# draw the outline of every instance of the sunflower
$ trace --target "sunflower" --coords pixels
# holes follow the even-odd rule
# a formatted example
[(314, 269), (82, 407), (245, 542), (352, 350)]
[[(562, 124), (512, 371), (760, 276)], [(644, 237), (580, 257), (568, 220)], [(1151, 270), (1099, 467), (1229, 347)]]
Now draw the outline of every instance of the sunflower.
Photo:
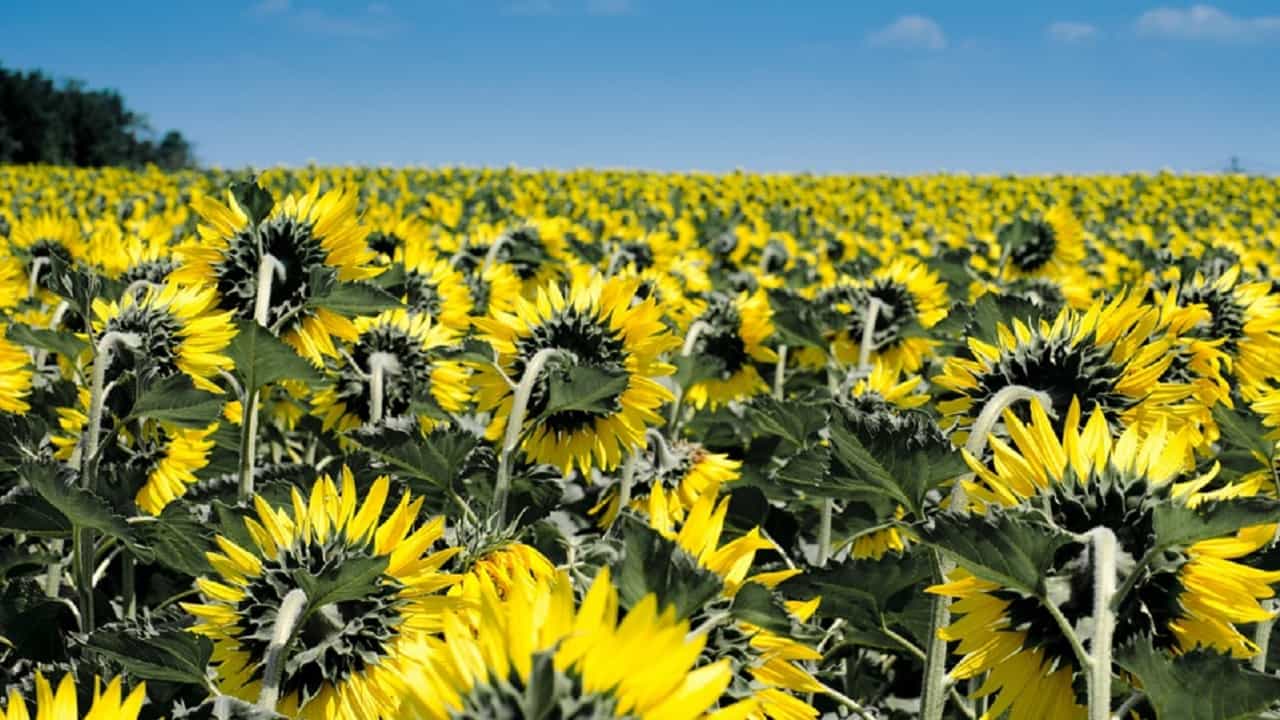
[(219, 306), (243, 320), (253, 320), (260, 269), (267, 254), (279, 263), (271, 288), (265, 323), (303, 356), (319, 364), (323, 357), (337, 355), (332, 337), (353, 341), (358, 333), (351, 321), (332, 311), (311, 305), (317, 294), (316, 277), (346, 282), (372, 278), (383, 270), (373, 264), (374, 254), (365, 243), (365, 229), (355, 220), (356, 193), (333, 190), (320, 195), (318, 184), (302, 196), (290, 195), (276, 204), (270, 216), (255, 227), (230, 192), (225, 205), (204, 195), (192, 203), (204, 222), (198, 228), (199, 240), (186, 243), (176, 250), (182, 264), (170, 277), (187, 285), (208, 285), (216, 288)]
[(430, 638), (416, 648), (419, 662), (406, 672), (402, 691), (406, 699), (400, 717), (453, 720), (505, 717), (621, 717), (672, 720), (700, 718), (716, 704), (732, 678), (728, 659), (695, 668), (707, 640), (703, 634), (690, 634), (687, 621), (678, 621), (672, 609), (660, 611), (655, 596), (649, 594), (619, 620), (618, 597), (607, 568), (600, 571), (581, 603), (575, 608), (572, 583), (564, 572), (550, 582), (512, 585), (504, 598), (490, 582), (482, 586), (478, 611), (481, 621), (473, 627), (457, 614), (445, 613), (443, 639)]
[[(1058, 527), (1078, 535), (1100, 526), (1113, 530), (1123, 556), (1143, 559), (1155, 546), (1154, 508), (1167, 503), (1195, 504), (1253, 493), (1254, 488), (1228, 485), (1210, 492), (1203, 491), (1216, 476), (1216, 465), (1203, 475), (1191, 472), (1189, 430), (1171, 431), (1163, 420), (1148, 432), (1131, 426), (1114, 439), (1101, 408), (1095, 407), (1082, 428), (1079, 401), (1072, 402), (1059, 430), (1038, 404), (1032, 404), (1029, 423), (1006, 411), (1005, 420), (1013, 444), (992, 437), (993, 460), (990, 466), (965, 452), (966, 460), (977, 475), (967, 485), (976, 508), (1013, 506), (1028, 502), (1044, 509)], [(1258, 602), (1273, 595), (1270, 585), (1280, 580), (1280, 571), (1268, 572), (1235, 561), (1271, 543), (1275, 526), (1259, 526), (1164, 553), (1132, 572), (1141, 573), (1118, 607), (1115, 644), (1150, 635), (1157, 646), (1181, 653), (1202, 646), (1246, 658), (1260, 650), (1234, 626), (1269, 619), (1272, 614)], [(960, 644), (954, 652), (964, 656), (951, 673), (957, 680), (990, 673), (976, 694), (997, 696), (989, 712), (993, 718), (1008, 709), (1014, 717), (1084, 717), (1084, 709), (1079, 702), (1081, 669), (1067, 639), (1055, 630), (1057, 623), (1039, 599), (957, 571), (943, 584), (928, 590), (955, 599), (950, 609), (958, 618), (941, 635)], [(1050, 569), (1050, 585), (1064, 589), (1059, 608), (1068, 621), (1078, 625), (1092, 610), (1091, 569), (1064, 550)]]
[(88, 259), (89, 247), (80, 224), (73, 218), (50, 215), (41, 216), (17, 222), (10, 232), (9, 244), (18, 256), (26, 260), (32, 289), (49, 286), (38, 283), (43, 267), (55, 259), (69, 265)]
[(140, 450), (136, 452), (135, 461), (146, 464), (149, 468), (145, 483), (136, 493), (135, 502), (140, 509), (152, 515), (159, 515), (168, 504), (185, 493), (187, 488), (197, 481), (195, 473), (207, 466), (210, 454), (215, 444), (211, 436), (218, 429), (218, 424), (214, 423), (204, 428), (185, 428), (160, 424), (150, 433), (155, 437), (142, 442)]
[(1190, 329), (1188, 334), (1202, 341), (1216, 343), (1216, 347), (1230, 359), (1226, 366), (1230, 375), (1236, 379), (1240, 393), (1246, 400), (1256, 399), (1273, 378), (1280, 377), (1280, 294), (1273, 292), (1271, 282), (1243, 280), (1239, 266), (1233, 266), (1214, 277), (1207, 278), (1198, 272), (1190, 279), (1176, 284), (1176, 295), (1179, 306), (1203, 306), (1208, 312), (1203, 321)]
[[(117, 677), (109, 682), (104, 691), (96, 678), (91, 705), (83, 717), (87, 720), (136, 720), (146, 699), (146, 683), (139, 683), (128, 695), (124, 695), (121, 679)], [(65, 675), (58, 685), (56, 692), (42, 674), (37, 672), (35, 679), (36, 697), (35, 710), (37, 720), (75, 720), (80, 717), (75, 683), (70, 674)], [(27, 720), (31, 717), (27, 704), (16, 689), (11, 688), (8, 694), (6, 706), (0, 720)]]
[[(515, 398), (509, 378), (521, 379), (527, 364), (541, 351), (556, 351), (556, 357), (539, 376), (529, 400), (523, 450), (534, 461), (555, 465), (567, 474), (575, 464), (584, 474), (594, 466), (607, 471), (618, 466), (626, 452), (643, 445), (646, 428), (663, 422), (657, 410), (673, 396), (654, 379), (675, 371), (658, 357), (679, 341), (666, 332), (659, 309), (652, 298), (633, 304), (637, 279), (609, 278), (576, 271), (566, 293), (554, 282), (538, 292), (536, 301), (520, 298), (514, 313), (495, 313), (474, 323), (497, 353), (502, 372), (489, 365), (481, 365), (475, 380), (477, 409), (494, 413), (485, 437), (494, 441), (503, 435)], [(550, 375), (569, 365), (626, 374), (626, 387), (601, 403), (610, 410), (566, 410), (538, 419), (549, 400)]]
[(410, 216), (403, 216), (389, 212), (383, 213), (370, 213), (368, 234), (365, 239), (366, 244), (384, 262), (392, 260), (407, 247), (424, 245), (430, 242), (430, 228), (420, 219)]
[[(740, 478), (741, 461), (731, 459), (727, 454), (711, 452), (699, 443), (680, 439), (669, 443), (656, 434), (650, 447), (639, 453), (633, 479), (637, 481), (629, 507), (633, 511), (644, 513), (648, 506), (647, 497), (649, 493), (662, 493), (666, 494), (665, 507), (675, 521), (683, 520), (689, 508), (705, 494), (717, 495), (721, 487)], [(621, 510), (619, 488), (615, 485), (602, 494), (600, 501), (590, 510), (591, 514), (598, 514), (601, 527), (611, 526)]]
[[(1159, 311), (1135, 296), (1121, 294), (1109, 302), (1096, 301), (1085, 313), (1065, 307), (1052, 322), (1044, 320), (1030, 326), (1020, 320), (998, 325), (995, 345), (971, 336), (959, 355), (945, 359), (942, 373), (932, 381), (944, 390), (936, 404), (957, 445), (966, 442), (969, 428), (987, 403), (1003, 388), (1016, 385), (1047, 393), (1052, 403), (1053, 416), (1062, 418), (1076, 395), (1097, 403), (1111, 427), (1116, 428), (1175, 414), (1176, 405), (1190, 396), (1191, 388), (1183, 383), (1159, 381), (1172, 362), (1170, 338), (1152, 335), (1159, 322)], [(1017, 406), (1015, 411), (1025, 419), (1025, 404)]]
[(948, 310), (946, 286), (933, 271), (915, 258), (902, 257), (873, 272), (865, 281), (842, 278), (816, 295), (815, 302), (819, 307), (832, 307), (847, 320), (847, 326), (831, 336), (831, 352), (841, 363), (852, 364), (859, 362), (869, 305), (873, 300), (878, 302), (871, 335), (871, 358), (883, 362), (893, 369), (916, 372), (938, 343), (923, 336), (914, 326), (924, 329), (931, 328), (947, 316)]
[(30, 356), (24, 347), (13, 342), (4, 335), (8, 328), (0, 323), (0, 411), (18, 414), (24, 414), (31, 408), (27, 400), (32, 388), (33, 372)]
[(458, 549), (427, 553), (445, 531), (443, 517), (415, 527), (423, 499), (404, 494), (389, 515), (381, 520), (391, 484), (385, 476), (376, 479), (361, 502), (350, 470), (343, 468), (340, 487), (327, 475), (313, 485), (309, 500), (292, 490), (292, 512), (272, 508), (260, 497), (255, 497), (256, 517), (244, 521), (253, 546), (246, 548), (221, 535), (216, 540), (221, 551), (207, 556), (220, 577), (196, 580), (207, 602), (182, 606), (200, 621), (191, 631), (214, 640), (213, 662), (220, 691), (251, 702), (260, 694), (269, 640), (286, 594), (319, 577), (334, 577), (346, 563), (386, 562), (385, 568), (361, 596), (307, 609), (287, 654), (277, 711), (299, 719), (392, 717), (399, 702), (393, 679), (405, 669), (404, 645), (441, 629), (441, 612), (451, 602), (438, 592), (456, 582), (454, 577), (438, 570)]
[[(139, 339), (140, 352), (132, 353), (129, 360), (122, 355), (113, 356), (113, 365), (123, 365), (131, 361), (145, 383), (167, 378), (181, 372), (186, 374), (197, 388), (220, 394), (223, 390), (211, 379), (233, 367), (232, 360), (223, 353), (237, 332), (230, 311), (217, 311), (217, 293), (211, 288), (183, 287), (169, 283), (159, 287), (149, 286), (140, 299), (129, 292), (118, 302), (96, 299), (93, 304), (95, 330), (99, 333), (114, 332), (133, 334)], [(114, 377), (109, 368), (107, 377)]]
[[(330, 384), (312, 398), (314, 411), (322, 418), (324, 431), (336, 428), (344, 432), (372, 421), (372, 366), (374, 362), (391, 363), (382, 380), (384, 417), (398, 417), (410, 413), (415, 405), (434, 403), (440, 410), (450, 413), (460, 412), (469, 400), (468, 371), (461, 363), (436, 359), (432, 353), (448, 345), (457, 337), (454, 330), (432, 322), (428, 315), (412, 313), (401, 308), (385, 311), (375, 318), (361, 317), (354, 321), (359, 334), (350, 348), (329, 370)], [(434, 422), (428, 413), (419, 417), (425, 426)]]
[(465, 333), (470, 327), (470, 314), (474, 305), (466, 277), (452, 266), (446, 259), (440, 258), (430, 246), (421, 242), (411, 242), (396, 254), (403, 263), (405, 274), (403, 285), (395, 288), (411, 311), (427, 314), (440, 324), (460, 333)]
[(688, 350), (700, 360), (715, 363), (718, 368), (718, 376), (694, 383), (684, 392), (688, 402), (698, 409), (708, 407), (715, 409), (729, 402), (743, 400), (768, 391), (769, 386), (761, 376), (754, 362), (777, 363), (777, 353), (763, 345), (773, 333), (772, 312), (767, 295), (762, 289), (750, 294), (744, 292), (734, 296), (719, 294), (712, 297), (707, 308), (692, 325), (689, 332), (697, 334)]
[(1014, 239), (1005, 249), (1007, 256), (1005, 271), (1008, 281), (1024, 278), (1066, 278), (1078, 275), (1086, 254), (1083, 239), (1083, 227), (1066, 204), (1057, 204), (1041, 216), (1029, 220), (1019, 218), (1006, 228)]
[[(704, 493), (688, 510), (683, 522), (677, 523), (667, 502), (668, 494), (651, 492), (648, 503), (648, 524), (694, 559), (699, 566), (714, 573), (721, 580), (721, 597), (733, 598), (745, 583), (756, 583), (771, 589), (800, 573), (798, 569), (750, 575), (756, 554), (761, 550), (776, 550), (778, 546), (763, 537), (759, 528), (721, 545), (721, 540), (730, 497), (717, 500), (715, 493)], [(805, 644), (745, 623), (735, 623), (722, 630), (727, 643), (746, 637), (746, 671), (758, 685), (753, 691), (760, 712), (751, 716), (782, 719), (794, 717), (817, 718), (816, 710), (796, 698), (794, 703), (781, 702), (774, 696), (780, 693), (812, 693), (825, 691), (825, 687), (797, 663), (819, 660), (822, 655)], [(821, 598), (814, 598), (808, 601), (787, 601), (786, 606), (796, 620), (804, 622), (816, 611)]]

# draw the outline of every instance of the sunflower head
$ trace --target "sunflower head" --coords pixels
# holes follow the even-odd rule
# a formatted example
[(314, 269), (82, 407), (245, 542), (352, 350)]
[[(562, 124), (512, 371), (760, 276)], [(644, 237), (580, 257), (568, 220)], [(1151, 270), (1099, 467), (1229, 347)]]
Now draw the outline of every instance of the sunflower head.
[[(523, 446), (526, 454), (536, 461), (554, 464), (566, 472), (575, 464), (585, 474), (592, 466), (610, 470), (620, 464), (623, 452), (644, 444), (645, 429), (662, 421), (656, 410), (672, 396), (655, 378), (672, 373), (673, 368), (660, 360), (660, 354), (678, 342), (667, 332), (653, 299), (633, 304), (636, 279), (604, 278), (578, 271), (565, 291), (555, 282), (540, 290), (535, 300), (519, 299), (515, 314), (499, 313), (475, 321), (478, 329), (496, 351), (506, 379), (495, 368), (482, 366), (477, 375), (477, 402), (481, 410), (494, 410), (494, 418), (486, 433), (491, 440), (502, 436), (514, 402), (514, 393), (507, 378), (522, 378), (533, 359), (541, 357), (547, 362), (532, 386), (525, 420), (528, 437)], [(584, 366), (626, 381), (611, 396), (602, 398), (592, 409), (567, 409), (548, 412), (553, 375)]]
[[(140, 683), (126, 695), (119, 677), (109, 681), (104, 689), (100, 681), (95, 677), (91, 702), (83, 717), (95, 720), (137, 720), (146, 698), (146, 683)], [(35, 715), (37, 719), (74, 720), (82, 716), (79, 710), (76, 684), (70, 674), (65, 675), (55, 689), (43, 675), (37, 672), (35, 679)], [(0, 720), (27, 720), (31, 717), (29, 707), (17, 689), (10, 688)]]
[(355, 219), (356, 193), (334, 190), (321, 194), (317, 185), (302, 196), (289, 195), (255, 224), (229, 191), (226, 205), (206, 196), (195, 200), (195, 208), (204, 221), (199, 227), (200, 239), (178, 248), (182, 264), (171, 276), (181, 283), (214, 286), (220, 307), (243, 320), (254, 320), (259, 283), (265, 274), (272, 278), (264, 325), (275, 330), (303, 355), (315, 361), (337, 354), (330, 337), (353, 339), (355, 327), (342, 316), (311, 303), (335, 283), (374, 278), (382, 269), (373, 263), (375, 256), (365, 243), (366, 229)]
[(696, 382), (685, 391), (690, 404), (698, 408), (709, 407), (713, 409), (731, 401), (742, 400), (767, 391), (768, 387), (754, 362), (777, 362), (777, 353), (764, 345), (773, 333), (772, 312), (767, 295), (762, 289), (751, 294), (741, 293), (735, 296), (717, 294), (710, 299), (706, 309), (691, 325), (689, 334), (697, 333), (689, 353), (702, 361), (714, 363), (717, 370), (716, 377)]
[(30, 405), (27, 400), (30, 394), (34, 375), (30, 357), (25, 348), (7, 339), (4, 334), (7, 327), (0, 325), (0, 411), (18, 414), (23, 414), (30, 410)]
[(207, 557), (219, 576), (196, 581), (207, 602), (183, 606), (200, 621), (191, 631), (214, 639), (214, 662), (222, 691), (250, 701), (257, 697), (263, 681), (263, 663), (286, 597), (294, 590), (311, 588), (346, 577), (366, 578), (357, 594), (348, 589), (334, 601), (309, 596), (289, 646), (280, 689), (280, 712), (301, 718), (358, 717), (392, 712), (399, 702), (389, 691), (391, 681), (403, 669), (402, 644), (440, 629), (440, 612), (448, 603), (438, 593), (456, 580), (439, 569), (457, 550), (429, 551), (445, 531), (441, 517), (420, 525), (416, 520), (423, 501), (404, 494), (387, 517), (383, 514), (391, 483), (384, 476), (375, 480), (361, 501), (352, 474), (344, 468), (340, 486), (326, 475), (315, 482), (308, 498), (293, 490), (291, 511), (272, 507), (256, 496), (256, 515), (244, 521), (253, 544), (246, 548), (221, 535), (216, 539), (220, 551)]
[(1085, 251), (1082, 241), (1083, 230), (1079, 222), (1066, 205), (1058, 204), (1041, 216), (1029, 219), (1019, 218), (1001, 230), (1001, 235), (1008, 258), (1008, 267), (1013, 277), (1020, 277), (1041, 275), (1060, 276), (1073, 272), (1084, 259)]

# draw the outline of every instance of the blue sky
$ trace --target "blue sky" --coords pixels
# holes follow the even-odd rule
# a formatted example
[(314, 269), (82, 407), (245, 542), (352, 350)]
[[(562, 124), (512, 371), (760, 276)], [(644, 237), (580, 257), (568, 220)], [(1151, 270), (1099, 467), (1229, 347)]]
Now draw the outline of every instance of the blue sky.
[(633, 167), (671, 169), (849, 172), (1095, 172), (1137, 170), (1217, 171), (1235, 154), (1251, 169), (1280, 174), (1280, 1), (1219, 1), (1214, 5), (1162, 4), (1163, 0), (1044, 3), (984, 0), (964, 2), (784, 2), (780, 0), (398, 0), (331, 2), (320, 0), (220, 0), (216, 2), (15, 2), (0, 2), (0, 63), (118, 89), (158, 129), (177, 128), (193, 140), (203, 162), (227, 166), (320, 163)]

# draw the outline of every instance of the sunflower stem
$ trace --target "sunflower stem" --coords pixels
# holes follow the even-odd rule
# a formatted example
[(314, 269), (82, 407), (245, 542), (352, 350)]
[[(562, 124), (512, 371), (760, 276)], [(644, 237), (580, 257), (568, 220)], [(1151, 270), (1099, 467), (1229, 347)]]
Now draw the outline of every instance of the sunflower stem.
[(823, 498), (820, 510), (820, 521), (817, 539), (817, 563), (818, 567), (824, 567), (828, 564), (831, 554), (831, 538), (834, 509), (834, 498)]
[[(1054, 415), (1051, 397), (1046, 392), (1037, 390), (1021, 385), (1009, 385), (996, 392), (985, 404), (974, 422), (964, 448), (972, 456), (979, 458), (986, 449), (991, 431), (1002, 416), (1004, 411), (1015, 403), (1025, 400), (1036, 400), (1048, 415)], [(953, 486), (950, 502), (950, 507), (953, 512), (964, 513), (967, 505), (967, 496), (962, 479), (958, 479)]]
[(1111, 656), (1116, 617), (1111, 608), (1112, 597), (1116, 590), (1116, 536), (1110, 528), (1099, 526), (1090, 531), (1094, 572), (1093, 635), (1091, 643), (1092, 653), (1089, 684), (1089, 720), (1109, 720), (1111, 699)]
[[(1254, 643), (1260, 650), (1251, 660), (1251, 667), (1258, 672), (1266, 672), (1268, 649), (1275, 622), (1274, 615), (1272, 618), (1256, 624), (1254, 631)], [(1274, 601), (1264, 601), (1264, 606), (1270, 611), (1274, 613), (1276, 609)]]
[(520, 443), (522, 428), (532, 392), (547, 362), (553, 357), (563, 352), (557, 348), (545, 348), (535, 353), (528, 363), (515, 391), (511, 410), (507, 419), (500, 455), (494, 494), (492, 511), (500, 518), (505, 517), (507, 501), (511, 485), (511, 474), (513, 457)]
[(1053, 618), (1070, 645), (1077, 661), (1088, 679), (1092, 667), (1093, 661), (1076, 632), (1070, 621), (1062, 613), (1059, 607), (1046, 597), (1041, 596), (1040, 601)]
[(485, 258), (481, 267), (481, 273), (487, 270), (497, 261), (498, 254), (502, 245), (510, 241), (508, 233), (504, 233), (494, 240), (486, 254)]
[(274, 713), (279, 698), (283, 672), (288, 647), (291, 643), (299, 626), (308, 602), (307, 594), (301, 588), (294, 588), (287, 593), (281, 602), (266, 655), (263, 682), (257, 702), (257, 709)]
[[(713, 328), (707, 321), (698, 320), (692, 323), (687, 333), (680, 353), (681, 357), (688, 357), (692, 355), (700, 336), (706, 331)], [(676, 439), (680, 423), (682, 406), (686, 389), (677, 385), (668, 421), (668, 438)]]
[(637, 468), (640, 448), (630, 452), (623, 464), (619, 493), (619, 510), (614, 522), (629, 505), (631, 501), (634, 478)]
[[(245, 394), (242, 398), (242, 408), (239, 473), (239, 499), (243, 502), (248, 502), (254, 494), (254, 470), (258, 424), (258, 408), (260, 397), (253, 366), (255, 360), (251, 357), (247, 368), (242, 369), (246, 374)], [(258, 325), (271, 331), (268, 324), (273, 279), (285, 280), (287, 270), (280, 261), (269, 253), (263, 253), (258, 270), (254, 310), (254, 320)]]
[[(110, 331), (103, 334), (97, 342), (91, 378), (89, 413), (83, 453), (80, 458), (82, 487), (91, 493), (96, 491), (97, 456), (101, 437), (101, 424), (105, 413), (106, 373), (116, 346), (121, 345), (130, 350), (137, 349), (141, 339), (135, 334), (116, 331)], [(77, 527), (73, 544), (77, 590), (80, 606), (82, 632), (92, 632), (94, 625), (93, 588), (94, 564), (94, 533), (91, 528)]]
[(784, 393), (788, 347), (784, 344), (779, 346), (777, 354), (778, 358), (774, 373), (773, 384), (773, 394), (774, 398), (780, 401), (784, 399)]
[(370, 423), (376, 425), (381, 422), (384, 414), (385, 382), (385, 375), (389, 372), (394, 374), (400, 372), (400, 364), (395, 355), (385, 352), (374, 352), (368, 359), (370, 370)]
[(29, 275), (29, 281), (28, 296), (34, 298), (38, 289), (39, 277), (43, 267), (50, 264), (51, 260), (47, 257), (37, 257), (33, 259)]
[(858, 366), (860, 370), (865, 371), (870, 370), (870, 359), (873, 348), (875, 324), (883, 302), (877, 298), (871, 297), (864, 315), (862, 333), (860, 341)]
[(122, 556), (122, 582), (123, 604), (125, 618), (129, 620), (136, 620), (137, 613), (136, 590), (136, 560), (131, 552), (124, 552)]
[(819, 683), (823, 685), (823, 692), (834, 700), (843, 705), (856, 715), (865, 720), (876, 720), (877, 716), (873, 714), (856, 701), (824, 683)]
[[(925, 653), (924, 672), (925, 678), (921, 701), (921, 720), (942, 720), (947, 700), (946, 654), (947, 642), (940, 637), (942, 630), (950, 623), (949, 598), (939, 594), (932, 598), (929, 637), (929, 642)], [(939, 584), (946, 582), (947, 573), (942, 556), (937, 549), (929, 549), (929, 554), (933, 567), (934, 583)]]

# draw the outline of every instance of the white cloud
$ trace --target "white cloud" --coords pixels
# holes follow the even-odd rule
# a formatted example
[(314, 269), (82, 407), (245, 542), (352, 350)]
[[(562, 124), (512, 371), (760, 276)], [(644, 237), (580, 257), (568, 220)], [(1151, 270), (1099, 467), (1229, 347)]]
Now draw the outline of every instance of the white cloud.
[(891, 24), (870, 34), (867, 42), (874, 47), (889, 47), (907, 49), (941, 50), (947, 48), (947, 39), (940, 25), (931, 18), (918, 15), (906, 15), (898, 18)]
[(1269, 38), (1280, 38), (1280, 15), (1245, 17), (1234, 16), (1212, 5), (1201, 4), (1185, 8), (1159, 7), (1143, 13), (1136, 22), (1137, 32), (1141, 35), (1188, 39), (1201, 39), (1228, 42), (1252, 41)]
[(630, 0), (588, 0), (587, 5), (587, 13), (594, 15), (620, 15), (629, 14), (632, 9)]
[(1047, 29), (1049, 36), (1057, 41), (1065, 43), (1077, 43), (1092, 39), (1097, 36), (1098, 30), (1095, 26), (1087, 23), (1070, 21), (1058, 21), (1050, 24)]
[(290, 0), (261, 0), (251, 7), (251, 13), (258, 15), (269, 15), (283, 13), (288, 11), (290, 7)]

